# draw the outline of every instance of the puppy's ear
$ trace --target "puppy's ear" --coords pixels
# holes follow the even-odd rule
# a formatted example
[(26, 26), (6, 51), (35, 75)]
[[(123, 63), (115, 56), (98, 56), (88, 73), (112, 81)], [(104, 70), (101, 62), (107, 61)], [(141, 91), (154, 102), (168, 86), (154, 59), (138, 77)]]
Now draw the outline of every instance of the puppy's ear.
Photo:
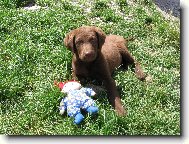
[(101, 48), (105, 41), (106, 35), (101, 29), (97, 27), (93, 27), (93, 28), (96, 33), (98, 41), (98, 48)]
[(66, 35), (66, 37), (64, 39), (64, 44), (70, 51), (74, 52), (75, 50), (75, 39), (76, 29), (71, 31)]

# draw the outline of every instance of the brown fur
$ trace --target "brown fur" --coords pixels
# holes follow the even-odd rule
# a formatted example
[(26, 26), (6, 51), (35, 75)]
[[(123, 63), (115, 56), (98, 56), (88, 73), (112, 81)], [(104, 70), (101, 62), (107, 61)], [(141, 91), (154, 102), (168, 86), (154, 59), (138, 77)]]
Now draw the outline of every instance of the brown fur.
[(126, 67), (129, 65), (135, 65), (135, 70), (136, 76), (141, 80), (145, 80), (145, 75), (142, 70), (138, 62), (136, 62), (129, 52), (126, 46), (127, 41), (123, 37), (116, 35), (110, 35), (106, 36), (104, 32), (99, 28), (92, 26), (82, 26), (82, 27), (75, 29), (68, 33), (64, 40), (65, 46), (73, 52), (72, 64), (73, 76), (74, 79), (80, 79), (89, 77), (96, 78), (102, 81), (106, 89), (108, 94), (108, 98), (111, 104), (119, 115), (125, 115), (126, 111), (122, 105), (120, 97), (118, 92), (116, 88), (116, 84), (114, 80), (111, 76), (113, 72), (116, 68), (122, 64)]

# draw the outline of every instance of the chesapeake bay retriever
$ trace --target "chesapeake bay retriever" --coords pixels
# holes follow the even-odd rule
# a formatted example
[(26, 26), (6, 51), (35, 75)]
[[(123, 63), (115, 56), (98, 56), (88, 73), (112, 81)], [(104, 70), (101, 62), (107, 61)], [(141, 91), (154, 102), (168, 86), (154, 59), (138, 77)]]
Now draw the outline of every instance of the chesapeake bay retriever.
[(129, 52), (126, 46), (127, 41), (123, 37), (116, 35), (106, 35), (100, 28), (93, 26), (83, 26), (69, 32), (66, 36), (64, 40), (65, 46), (73, 52), (72, 65), (72, 71), (73, 79), (77, 79), (79, 80), (83, 78), (95, 78), (101, 81), (104, 85), (107, 91), (108, 99), (111, 104), (115, 109), (118, 115), (122, 116), (126, 114), (126, 111), (123, 106), (121, 102), (120, 96), (116, 88), (116, 84), (114, 80), (111, 76), (114, 70), (122, 64), (127, 67), (129, 65), (134, 65), (135, 69), (136, 76), (141, 80), (145, 80), (145, 75), (142, 70), (138, 62), (136, 62)]

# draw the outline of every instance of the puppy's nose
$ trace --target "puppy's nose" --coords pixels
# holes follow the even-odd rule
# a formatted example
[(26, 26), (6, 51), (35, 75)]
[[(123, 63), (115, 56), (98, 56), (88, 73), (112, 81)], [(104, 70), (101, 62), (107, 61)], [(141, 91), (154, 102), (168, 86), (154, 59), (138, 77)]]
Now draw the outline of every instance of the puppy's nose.
[(85, 57), (89, 58), (94, 57), (95, 53), (93, 52), (86, 52), (85, 55)]

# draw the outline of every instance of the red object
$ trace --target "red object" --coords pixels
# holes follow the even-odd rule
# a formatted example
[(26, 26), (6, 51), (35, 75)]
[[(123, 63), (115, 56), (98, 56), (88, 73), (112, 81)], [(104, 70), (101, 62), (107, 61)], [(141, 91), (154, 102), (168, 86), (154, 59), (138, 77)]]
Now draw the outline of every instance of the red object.
[(65, 84), (69, 82), (78, 82), (75, 80), (72, 80), (64, 82), (59, 82), (59, 83), (56, 81), (54, 81), (54, 85), (56, 86), (61, 90), (62, 90)]

